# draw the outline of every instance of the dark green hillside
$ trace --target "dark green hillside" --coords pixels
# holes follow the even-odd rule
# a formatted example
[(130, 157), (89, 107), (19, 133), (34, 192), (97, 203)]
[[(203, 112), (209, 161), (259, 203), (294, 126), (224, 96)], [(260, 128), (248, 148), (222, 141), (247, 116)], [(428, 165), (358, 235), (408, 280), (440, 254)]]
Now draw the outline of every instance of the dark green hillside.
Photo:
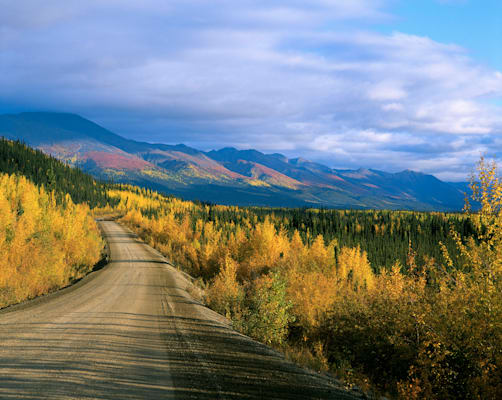
[(33, 149), (18, 141), (11, 141), (0, 137), (0, 173), (17, 174), (23, 175), (39, 186), (43, 185), (48, 190), (54, 190), (60, 199), (68, 192), (75, 203), (88, 203), (91, 207), (104, 206), (111, 201), (106, 194), (107, 184), (95, 180), (94, 178), (77, 168), (73, 168), (52, 157), (45, 154), (38, 150)]

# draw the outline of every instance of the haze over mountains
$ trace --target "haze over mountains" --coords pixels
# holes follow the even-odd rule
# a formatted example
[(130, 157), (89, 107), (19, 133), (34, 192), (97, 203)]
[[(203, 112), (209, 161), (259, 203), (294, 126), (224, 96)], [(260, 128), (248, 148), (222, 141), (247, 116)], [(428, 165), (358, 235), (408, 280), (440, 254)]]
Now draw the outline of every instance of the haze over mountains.
[(289, 159), (280, 154), (264, 154), (255, 150), (238, 150), (230, 147), (215, 151), (204, 152), (184, 145), (153, 144), (126, 139), (92, 122), (74, 114), (52, 113), (23, 113), (0, 115), (0, 136), (23, 141), (73, 165), (78, 166), (97, 177), (136, 184), (191, 199), (195, 199), (224, 204), (274, 206), (296, 206), (433, 210), (460, 210), (464, 202), (464, 184), (443, 182), (433, 176), (408, 170), (397, 173), (389, 173), (372, 169), (338, 170), (300, 158)]

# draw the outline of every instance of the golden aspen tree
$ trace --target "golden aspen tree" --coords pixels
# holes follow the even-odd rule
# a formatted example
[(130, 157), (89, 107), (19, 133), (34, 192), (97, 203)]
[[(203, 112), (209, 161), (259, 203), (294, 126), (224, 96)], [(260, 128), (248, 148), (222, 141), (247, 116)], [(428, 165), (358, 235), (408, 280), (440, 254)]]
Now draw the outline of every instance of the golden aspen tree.
[(90, 214), (89, 208), (84, 205), (75, 205), (68, 196), (62, 205), (57, 204), (53, 193), (48, 194), (43, 188), (39, 188), (22, 176), (14, 176), (0, 175), (0, 249), (2, 253), (2, 267), (0, 271), (0, 307), (14, 302), (18, 302), (47, 292), (70, 283), (73, 278), (81, 276), (90, 270), (99, 258), (103, 244), (96, 225)]
[(230, 318), (234, 318), (240, 314), (244, 295), (243, 289), (237, 280), (237, 263), (231, 258), (229, 254), (226, 254), (224, 262), (218, 274), (214, 279), (207, 293), (207, 299), (208, 303), (213, 309)]
[(367, 258), (366, 252), (361, 251), (360, 247), (350, 248), (346, 247), (342, 247), (339, 254), (336, 275), (343, 281), (347, 282), (357, 290), (362, 288), (371, 289), (374, 285), (375, 277)]
[(310, 262), (312, 266), (310, 269), (320, 271), (325, 271), (329, 273), (333, 271), (335, 264), (334, 250), (335, 242), (331, 243), (327, 246), (325, 245), (323, 235), (318, 235), (314, 241), (309, 249), (308, 253), (308, 257)]
[(287, 298), (291, 301), (292, 307), (292, 313), (295, 317), (298, 324), (301, 327), (303, 338), (306, 341), (315, 329), (319, 327), (321, 321), (326, 312), (331, 309), (339, 294), (337, 280), (333, 274), (326, 274), (320, 271), (307, 271), (303, 272), (296, 270), (288, 270), (287, 275), (288, 286), (287, 289)]

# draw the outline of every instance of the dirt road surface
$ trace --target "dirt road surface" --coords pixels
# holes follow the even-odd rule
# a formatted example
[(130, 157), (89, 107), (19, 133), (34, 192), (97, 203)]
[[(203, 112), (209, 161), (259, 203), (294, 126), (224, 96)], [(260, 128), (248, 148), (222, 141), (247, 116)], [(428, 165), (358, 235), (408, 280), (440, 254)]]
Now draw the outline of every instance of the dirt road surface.
[(331, 378), (306, 371), (285, 360), (280, 354), (232, 330), (226, 319), (205, 307), (190, 296), (190, 281), (154, 250), (140, 241), (134, 234), (112, 221), (100, 222), (110, 246), (111, 261), (106, 267), (91, 274), (76, 285), (42, 299), (0, 311), (0, 399), (228, 399), (353, 399), (352, 395), (339, 389)]

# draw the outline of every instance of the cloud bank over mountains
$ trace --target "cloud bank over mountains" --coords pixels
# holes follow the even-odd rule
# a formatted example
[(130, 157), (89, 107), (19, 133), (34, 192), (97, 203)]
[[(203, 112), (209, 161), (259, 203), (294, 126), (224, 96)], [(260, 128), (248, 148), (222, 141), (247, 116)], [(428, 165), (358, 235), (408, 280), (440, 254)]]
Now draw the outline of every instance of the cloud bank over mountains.
[(130, 138), (165, 143), (183, 143), (206, 149), (234, 146), (308, 157), (338, 168), (372, 167), (392, 171), (408, 168), (435, 174), (442, 179), (464, 179), (481, 153), (493, 154), (501, 149), (502, 114), (499, 100), (502, 96), (502, 73), (477, 62), (461, 47), (402, 32), (383, 33), (377, 28), (382, 24), (391, 24), (394, 18), (388, 1), (361, 0), (267, 1), (194, 0), (154, 1), (48, 1), (43, 3), (29, 1), (4, 3), (0, 21), (0, 111), (54, 110), (80, 113)]

